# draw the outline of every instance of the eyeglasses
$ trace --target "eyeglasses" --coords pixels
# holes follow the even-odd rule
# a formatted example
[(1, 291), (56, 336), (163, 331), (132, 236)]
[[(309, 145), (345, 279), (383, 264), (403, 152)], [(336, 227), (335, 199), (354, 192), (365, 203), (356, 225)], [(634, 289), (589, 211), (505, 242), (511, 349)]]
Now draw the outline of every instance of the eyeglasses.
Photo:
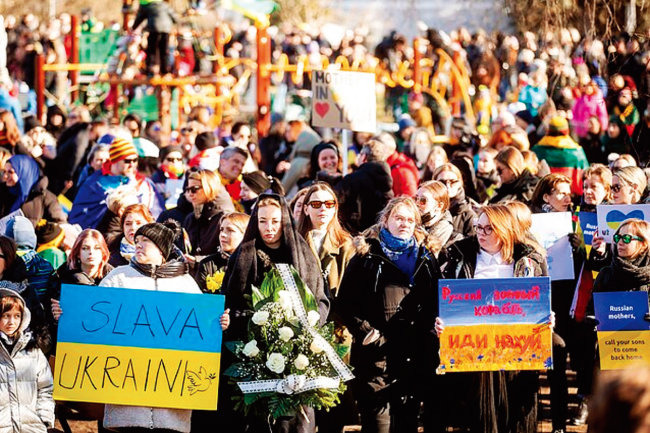
[(437, 179), (441, 182), (445, 184), (448, 188), (454, 185), (460, 181), (457, 179)]
[(624, 185), (620, 184), (613, 184), (611, 187), (612, 192), (613, 192), (617, 193), (621, 191)]
[(202, 189), (200, 186), (195, 186), (191, 187), (186, 187), (184, 190), (185, 193), (188, 193), (195, 194)]
[(428, 202), (428, 198), (424, 196), (417, 196), (413, 198), (415, 199), (414, 200), (417, 205), (425, 206)]
[(138, 158), (133, 158), (131, 159), (127, 159), (123, 160), (124, 164), (128, 165), (130, 164), (134, 164), (138, 162)]
[(629, 244), (632, 240), (643, 241), (643, 238), (642, 238), (638, 236), (634, 236), (627, 234), (621, 235), (616, 233), (613, 237), (614, 242), (617, 243), (622, 240), (625, 244)]
[(329, 201), (311, 201), (306, 205), (310, 206), (315, 209), (320, 209), (324, 204), (326, 209), (330, 209), (334, 208), (336, 205), (336, 201), (332, 200), (327, 200)]
[(171, 162), (180, 162), (184, 159), (182, 157), (178, 157), (176, 158), (172, 157), (168, 157), (164, 160)]
[(482, 226), (478, 224), (475, 224), (474, 226), (477, 233), (481, 233), (486, 236), (488, 236), (492, 235), (494, 231), (492, 226), (490, 225)]

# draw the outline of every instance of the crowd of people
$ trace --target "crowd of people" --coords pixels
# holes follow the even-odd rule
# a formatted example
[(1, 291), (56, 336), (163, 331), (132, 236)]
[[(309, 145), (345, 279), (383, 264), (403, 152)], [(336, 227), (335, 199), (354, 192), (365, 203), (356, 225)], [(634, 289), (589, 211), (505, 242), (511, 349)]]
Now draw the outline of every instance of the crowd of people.
[[(225, 295), (227, 311), (220, 317), (225, 342), (243, 339), (252, 312), (247, 299), (275, 263), (291, 263), (317, 300), (321, 322), (334, 321), (340, 342), (348, 345), (355, 376), (339, 405), (328, 413), (306, 408), (301, 415), (272, 422), (242, 415), (230, 401), (237, 388), (220, 379), (218, 412), (106, 405), (99, 430), (203, 432), (208, 424), (226, 431), (341, 432), (346, 424), (361, 424), (363, 432), (441, 432), (450, 427), (485, 433), (537, 432), (539, 372), (523, 371), (437, 374), (439, 340), (446, 326), (438, 316), (438, 280), (548, 276), (547, 255), (530, 230), (533, 213), (572, 212), (575, 231), (569, 234), (575, 279), (552, 281), (553, 369), (548, 371), (553, 432), (566, 432), (567, 424), (584, 425), (591, 416), (596, 426), (608, 425), (606, 397), (593, 398), (595, 410), (588, 411), (599, 363), (593, 302), (574, 312), (570, 308), (582, 272), (599, 272), (589, 291), (648, 291), (650, 284), (650, 222), (629, 218), (617, 228), (612, 245), (596, 234), (588, 252), (577, 220), (579, 211), (593, 212), (601, 204), (631, 205), (650, 202), (647, 165), (650, 158), (650, 36), (620, 34), (606, 40), (584, 37), (575, 29), (516, 35), (426, 31), (426, 57), (438, 61), (438, 49), (459, 54), (470, 72), (475, 118), (464, 114), (446, 119), (438, 101), (426, 94), (398, 87), (388, 88), (385, 100), (397, 132), (356, 133), (346, 150), (331, 131), (312, 128), (305, 109), (274, 113), (270, 134), (260, 138), (246, 117), (231, 109), (217, 126), (211, 124), (212, 107), (196, 106), (170, 138), (162, 133), (160, 123), (129, 114), (116, 126), (81, 104), (67, 110), (52, 104), (43, 123), (35, 117), (32, 102), (17, 98), (33, 89), (33, 55), (43, 49), (50, 58), (66, 58), (66, 17), (42, 24), (32, 15), (0, 21), (0, 378), (0, 431), (44, 432), (53, 426), (52, 374), (46, 358), (55, 354), (57, 323), (63, 313), (59, 301), (63, 284)], [(321, 54), (356, 59), (374, 55), (390, 70), (414, 55), (404, 37), (392, 32), (372, 50), (361, 32), (348, 32), (336, 45), (316, 31), (286, 29), (273, 35), (275, 55)], [(165, 32), (146, 27), (159, 52), (148, 51), (142, 73), (179, 73), (167, 68)], [(255, 27), (247, 27), (225, 47), (232, 57), (244, 56)], [(568, 367), (577, 372), (577, 411), (569, 412)], [(168, 12), (159, 0), (141, 1), (142, 7)], [(648, 421), (637, 416), (624, 431), (635, 432)], [(234, 360), (224, 352), (221, 372)]]

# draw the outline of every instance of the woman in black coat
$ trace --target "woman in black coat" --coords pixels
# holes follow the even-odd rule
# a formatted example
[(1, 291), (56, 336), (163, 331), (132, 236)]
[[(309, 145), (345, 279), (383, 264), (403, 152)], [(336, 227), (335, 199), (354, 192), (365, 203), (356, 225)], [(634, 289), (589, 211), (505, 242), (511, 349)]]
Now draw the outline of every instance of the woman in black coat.
[(434, 415), (436, 408), (429, 404), (433, 395), (434, 370), (438, 363), (433, 319), (437, 313), (437, 283), (440, 273), (433, 251), (432, 239), (419, 226), (421, 222), (418, 208), (412, 199), (404, 196), (391, 200), (382, 213), (378, 224), (370, 228), (356, 239), (356, 254), (351, 260), (346, 270), (336, 299), (335, 310), (353, 336), (352, 363), (355, 368), (354, 392), (359, 404), (363, 431), (417, 433), (420, 402), (425, 401), (425, 412), (429, 418), (424, 423), (428, 432), (430, 422), (437, 421), (438, 417)]
[(473, 236), (475, 234), (474, 225), (476, 214), (473, 209), (468, 198), (466, 198), (464, 180), (461, 172), (454, 164), (446, 163), (434, 170), (433, 179), (443, 183), (447, 186), (450, 202), (449, 210), (452, 216), (452, 220), (454, 231), (454, 235), (461, 237)]
[[(230, 310), (230, 326), (224, 336), (224, 341), (243, 340), (246, 336), (247, 324), (253, 312), (249, 304), (252, 284), (259, 288), (266, 274), (275, 264), (282, 263), (290, 264), (294, 267), (305, 284), (312, 292), (318, 305), (321, 324), (324, 324), (329, 312), (329, 301), (325, 295), (323, 278), (318, 260), (306, 242), (295, 228), (285, 198), (276, 194), (261, 194), (253, 211), (244, 237), (240, 245), (231, 257), (224, 277), (223, 292), (226, 297), (226, 308)], [(299, 415), (288, 419), (276, 421), (272, 427), (275, 432), (286, 432), (313, 433), (315, 429), (314, 409), (309, 407), (303, 407), (306, 416)], [(223, 386), (220, 390), (220, 406), (226, 431), (244, 431), (231, 407), (227, 407), (230, 394), (239, 391)], [(248, 419), (243, 422), (249, 425), (249, 431), (269, 431), (268, 420)], [(232, 357), (222, 356), (222, 372), (228, 367)], [(227, 381), (224, 377), (220, 383), (226, 385)]]
[(496, 168), (502, 185), (495, 191), (495, 195), (490, 199), (490, 203), (496, 203), (515, 200), (528, 204), (532, 197), (538, 178), (531, 174), (526, 167), (524, 158), (520, 151), (514, 147), (509, 146), (502, 149), (495, 158)]
[[(443, 376), (443, 387), (436, 394), (441, 395), (438, 403), (443, 406), (442, 414), (452, 417), (452, 423), (465, 424), (471, 432), (497, 433), (507, 432), (516, 433), (535, 433), (537, 426), (537, 401), (538, 377), (536, 372), (526, 371), (462, 373)], [(528, 235), (528, 227), (520, 222), (514, 206), (490, 205), (483, 208), (479, 214), (476, 227), (477, 235), (458, 241), (442, 252), (440, 257), (442, 273), (446, 279), (534, 277), (547, 275), (547, 265), (541, 249)], [(442, 332), (442, 322), (437, 319), (437, 331)]]

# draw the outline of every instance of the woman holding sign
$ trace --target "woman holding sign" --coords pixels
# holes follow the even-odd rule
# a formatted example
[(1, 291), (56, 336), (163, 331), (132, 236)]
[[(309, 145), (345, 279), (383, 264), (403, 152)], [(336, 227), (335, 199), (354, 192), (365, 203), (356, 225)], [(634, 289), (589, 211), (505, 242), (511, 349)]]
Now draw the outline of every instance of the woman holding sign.
[[(477, 235), (456, 242), (441, 253), (442, 271), (444, 277), (451, 279), (532, 277), (546, 276), (546, 260), (532, 239), (519, 232), (521, 227), (511, 210), (506, 205), (489, 205), (481, 209), (475, 227)], [(437, 392), (446, 396), (447, 401), (466, 402), (466, 412), (451, 414), (453, 406), (447, 403), (442, 413), (463, 418), (472, 432), (498, 433), (505, 432), (534, 433), (537, 426), (537, 392), (538, 386), (537, 373), (526, 371), (462, 373), (443, 376), (446, 390)], [(436, 321), (436, 330), (440, 335), (445, 329), (439, 317)], [(476, 414), (468, 419), (467, 413)]]
[(352, 363), (355, 367), (354, 391), (359, 404), (363, 431), (379, 433), (398, 432), (417, 433), (420, 402), (424, 401), (426, 418), (424, 422), (426, 431), (436, 430), (433, 424), (440, 421), (439, 406), (431, 403), (438, 393), (434, 371), (438, 363), (433, 318), (437, 313), (437, 283), (440, 273), (433, 251), (437, 250), (436, 240), (420, 228), (420, 214), (416, 204), (411, 198), (403, 196), (391, 200), (379, 217), (379, 223), (365, 231), (363, 236), (355, 239), (356, 253), (345, 272), (335, 307), (336, 311), (353, 336)]

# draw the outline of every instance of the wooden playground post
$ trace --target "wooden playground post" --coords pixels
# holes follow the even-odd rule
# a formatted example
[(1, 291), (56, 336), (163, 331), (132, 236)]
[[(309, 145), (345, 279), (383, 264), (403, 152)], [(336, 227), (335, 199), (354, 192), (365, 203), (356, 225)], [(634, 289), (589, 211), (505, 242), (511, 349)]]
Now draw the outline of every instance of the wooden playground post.
[(413, 41), (414, 52), (413, 75), (414, 87), (414, 91), (419, 94), (421, 91), (421, 83), (422, 79), (421, 75), (421, 65), (420, 65), (422, 57), (421, 48), (421, 40), (419, 37), (415, 37)]
[(45, 77), (45, 73), (44, 68), (45, 58), (44, 54), (38, 54), (35, 59), (35, 87), (37, 104), (37, 118), (39, 122), (44, 125), (45, 123), (44, 114), (45, 98), (44, 91)]
[[(78, 15), (72, 15), (71, 20), (71, 30), (72, 34), (71, 41), (71, 56), (70, 63), (75, 64), (79, 64), (79, 19)], [(78, 77), (79, 73), (77, 69), (69, 71), (69, 76), (72, 90), (71, 97), (71, 103), (74, 104), (78, 97), (79, 93), (76, 87), (78, 84)]]
[(270, 74), (268, 67), (271, 61), (271, 46), (267, 31), (267, 27), (258, 23), (256, 36), (257, 48), (257, 74), (256, 81), (257, 87), (256, 91), (257, 95), (257, 120), (256, 125), (258, 137), (266, 137), (271, 125), (270, 105), (271, 101), (270, 94)]
[[(462, 77), (457, 77), (457, 79), (452, 79), (452, 93), (450, 101), (452, 116), (457, 117), (461, 115), (461, 103), (462, 95), (461, 86), (458, 80)], [(454, 65), (459, 65), (460, 61), (460, 52), (456, 49), (453, 54), (453, 61)]]
[[(218, 76), (220, 75), (220, 68), (221, 62), (224, 56), (224, 46), (222, 36), (222, 31), (219, 25), (216, 25), (214, 29), (213, 36), (215, 47), (215, 54), (216, 58), (213, 63), (213, 73)], [(215, 86), (215, 96), (220, 96), (221, 92), (220, 85), (217, 83)]]

